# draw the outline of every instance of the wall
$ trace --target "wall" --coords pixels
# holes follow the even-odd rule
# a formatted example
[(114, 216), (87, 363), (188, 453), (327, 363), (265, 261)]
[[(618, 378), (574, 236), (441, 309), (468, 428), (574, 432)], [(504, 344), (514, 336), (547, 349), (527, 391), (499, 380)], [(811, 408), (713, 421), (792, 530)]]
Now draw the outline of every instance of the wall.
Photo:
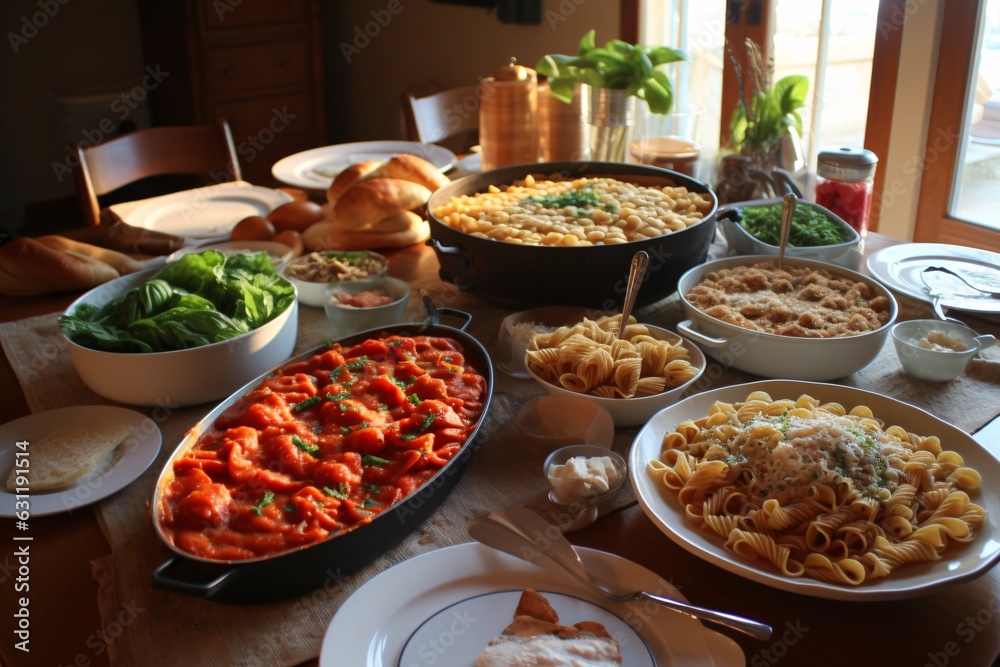
[(69, 170), (68, 143), (86, 138), (104, 136), (100, 122), (105, 119), (117, 126), (123, 117), (141, 122), (142, 108), (119, 107), (114, 96), (102, 94), (90, 99), (86, 105), (59, 106), (55, 96), (61, 92), (92, 93), (110, 90), (129, 91), (141, 83), (145, 71), (134, 0), (4, 0), (0, 5), (0, 29), (5, 37), (0, 48), (0, 73), (5, 99), (0, 111), (0, 204), (3, 208), (0, 227), (16, 226), (23, 204), (75, 195), (75, 191)]
[(424, 0), (374, 0), (370, 2), (325, 2), (327, 70), (331, 85), (328, 95), (331, 141), (392, 139), (404, 137), (399, 109), (403, 92), (431, 85), (446, 87), (474, 84), (515, 56), (520, 64), (533, 67), (541, 56), (551, 53), (575, 53), (580, 38), (591, 28), (596, 28), (599, 43), (618, 37), (620, 3), (616, 0), (542, 0), (542, 24), (536, 25), (501, 24), (493, 10)]
[[(0, 46), (0, 77), (6, 93), (0, 116), (0, 229), (20, 226), (26, 204), (74, 196), (69, 143), (90, 138), (107, 138), (101, 123), (131, 121), (146, 125), (146, 111), (137, 98), (146, 96), (141, 84), (146, 76), (136, 3), (155, 0), (3, 0), (0, 4), (0, 23), (5, 43)], [(543, 24), (528, 26), (501, 24), (493, 10), (424, 0), (321, 0), (324, 14), (329, 142), (403, 138), (400, 114), (401, 96), (405, 90), (436, 84), (447, 86), (474, 83), (515, 55), (522, 64), (533, 65), (544, 53), (573, 53), (581, 36), (595, 26), (601, 41), (619, 36), (619, 0), (542, 0)], [(56, 91), (102, 93), (81, 104), (59, 106), (53, 97)]]

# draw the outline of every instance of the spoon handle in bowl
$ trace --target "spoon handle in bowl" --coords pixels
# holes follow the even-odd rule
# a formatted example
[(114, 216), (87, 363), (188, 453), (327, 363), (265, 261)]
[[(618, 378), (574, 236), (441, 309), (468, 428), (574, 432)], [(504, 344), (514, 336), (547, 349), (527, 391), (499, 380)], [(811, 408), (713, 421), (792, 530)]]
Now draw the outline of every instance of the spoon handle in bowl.
[(645, 251), (639, 251), (633, 257), (622, 311), (622, 315), (619, 327), (618, 336), (620, 337), (626, 327), (635, 302), (636, 297), (647, 267), (649, 256)]

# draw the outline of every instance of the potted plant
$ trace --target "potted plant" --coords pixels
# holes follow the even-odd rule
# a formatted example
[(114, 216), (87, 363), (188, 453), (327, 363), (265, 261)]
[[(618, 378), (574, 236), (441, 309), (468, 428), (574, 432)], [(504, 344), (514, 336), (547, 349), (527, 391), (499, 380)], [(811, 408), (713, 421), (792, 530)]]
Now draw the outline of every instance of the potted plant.
[(809, 84), (807, 77), (800, 75), (788, 75), (773, 83), (774, 61), (765, 64), (759, 45), (747, 38), (746, 44), (749, 66), (748, 76), (751, 95), (748, 101), (744, 84), (744, 72), (730, 51), (729, 55), (735, 70), (740, 93), (740, 100), (733, 113), (730, 123), (730, 156), (724, 157), (721, 176), (717, 189), (721, 203), (773, 197), (780, 193), (767, 190), (767, 176), (775, 169), (795, 170), (783, 155), (785, 146), (791, 146), (793, 153), (797, 152), (802, 132), (802, 118), (799, 111), (805, 106)]
[(666, 114), (672, 106), (673, 88), (670, 79), (660, 66), (685, 59), (683, 52), (667, 47), (634, 45), (618, 39), (611, 40), (602, 47), (595, 46), (595, 30), (590, 30), (580, 41), (577, 55), (545, 55), (536, 66), (536, 72), (547, 77), (551, 93), (565, 103), (571, 102), (579, 84), (583, 121), (589, 128), (590, 160), (625, 161), (630, 130), (634, 120), (635, 98), (644, 100), (653, 114)]

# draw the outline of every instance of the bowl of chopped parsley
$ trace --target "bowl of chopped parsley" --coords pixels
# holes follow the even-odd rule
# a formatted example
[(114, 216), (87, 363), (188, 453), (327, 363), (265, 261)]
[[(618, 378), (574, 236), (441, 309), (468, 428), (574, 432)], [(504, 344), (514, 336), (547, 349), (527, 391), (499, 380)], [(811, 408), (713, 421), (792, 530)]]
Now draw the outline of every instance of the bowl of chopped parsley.
[[(785, 255), (828, 262), (856, 270), (860, 266), (861, 254), (861, 237), (852, 227), (830, 210), (813, 202), (799, 200), (793, 219)], [(778, 255), (783, 199), (777, 198), (767, 200), (740, 202), (719, 209), (718, 220), (728, 245), (730, 255)]]

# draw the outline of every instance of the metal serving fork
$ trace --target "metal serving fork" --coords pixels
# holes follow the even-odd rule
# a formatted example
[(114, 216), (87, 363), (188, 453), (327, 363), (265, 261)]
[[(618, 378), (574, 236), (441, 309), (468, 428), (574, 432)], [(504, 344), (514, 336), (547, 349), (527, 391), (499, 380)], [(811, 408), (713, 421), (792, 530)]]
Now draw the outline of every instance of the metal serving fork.
[(622, 603), (637, 600), (650, 600), (670, 609), (741, 632), (757, 639), (766, 640), (773, 634), (770, 626), (739, 616), (695, 606), (670, 598), (644, 591), (632, 591), (624, 590), (598, 578), (585, 567), (578, 554), (559, 529), (526, 508), (510, 507), (505, 513), (493, 512), (488, 516), (473, 519), (468, 528), (469, 535), (481, 543), (555, 572), (569, 576), (578, 583), (601, 596)]

